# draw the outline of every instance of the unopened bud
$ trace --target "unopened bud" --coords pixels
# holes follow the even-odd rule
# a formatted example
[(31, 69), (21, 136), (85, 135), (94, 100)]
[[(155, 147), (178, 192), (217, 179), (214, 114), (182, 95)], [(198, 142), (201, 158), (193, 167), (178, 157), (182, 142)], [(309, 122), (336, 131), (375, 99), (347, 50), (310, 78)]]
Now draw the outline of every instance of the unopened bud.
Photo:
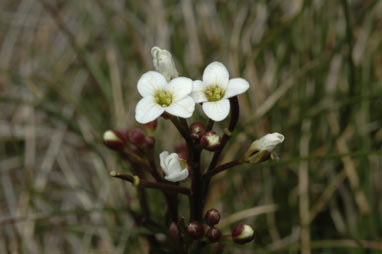
[(150, 130), (154, 131), (156, 129), (157, 125), (157, 120), (156, 120), (149, 122), (145, 124), (143, 124), (143, 127)]
[(218, 241), (221, 237), (221, 231), (218, 229), (214, 227), (211, 227), (207, 232), (207, 236), (210, 241), (213, 242), (214, 242)]
[(171, 222), (170, 227), (169, 225), (168, 235), (171, 240), (175, 242), (178, 242), (179, 240), (179, 230), (177, 224), (175, 222)]
[(242, 224), (235, 227), (232, 232), (232, 238), (234, 242), (240, 244), (244, 244), (249, 242), (253, 240), (254, 236), (254, 230), (248, 225)]
[(153, 64), (156, 70), (162, 74), (168, 81), (176, 77), (178, 77), (178, 73), (175, 66), (172, 56), (170, 52), (164, 49), (160, 49), (159, 47), (154, 47), (151, 49), (151, 53), (153, 58)]
[(155, 143), (155, 138), (150, 136), (146, 136), (145, 141), (145, 146), (150, 148), (154, 147)]
[(103, 135), (103, 141), (106, 146), (110, 149), (117, 151), (122, 151), (125, 145), (124, 138), (123, 140), (123, 136), (120, 132), (113, 130), (107, 130)]
[(208, 131), (201, 137), (200, 142), (201, 147), (206, 149), (210, 151), (214, 151), (215, 150), (220, 146), (221, 142), (221, 138), (216, 132), (212, 131)]
[(189, 236), (195, 239), (198, 239), (203, 237), (204, 233), (204, 229), (202, 224), (198, 221), (192, 221), (187, 227), (187, 232)]
[(211, 209), (207, 211), (205, 215), (205, 220), (208, 225), (213, 226), (219, 223), (220, 219), (220, 214), (218, 210), (216, 209)]
[(244, 156), (244, 157), (247, 162), (254, 163), (259, 163), (268, 160), (274, 148), (279, 144), (283, 142), (285, 138), (282, 134), (278, 133), (271, 133), (273, 134), (268, 134), (257, 140), (252, 143), (246, 152)]
[(199, 140), (205, 132), (206, 130), (205, 126), (200, 122), (195, 122), (191, 124), (190, 129), (190, 137), (196, 140)]
[(142, 130), (138, 129), (136, 129), (129, 131), (128, 136), (128, 137), (131, 143), (138, 147), (144, 147), (146, 144), (146, 136), (144, 132)]

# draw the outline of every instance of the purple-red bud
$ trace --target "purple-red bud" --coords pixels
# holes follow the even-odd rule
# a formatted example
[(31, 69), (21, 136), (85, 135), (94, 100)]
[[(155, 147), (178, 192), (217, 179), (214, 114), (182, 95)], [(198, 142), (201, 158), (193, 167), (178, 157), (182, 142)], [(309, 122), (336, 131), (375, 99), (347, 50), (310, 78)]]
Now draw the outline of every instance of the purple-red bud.
[(145, 140), (145, 146), (149, 147), (150, 148), (154, 147), (155, 143), (155, 138), (150, 136), (147, 136)]
[(200, 142), (201, 147), (210, 151), (214, 151), (215, 150), (220, 146), (221, 142), (221, 138), (216, 132), (212, 131), (208, 131), (201, 137)]
[(186, 160), (187, 160), (187, 147), (186, 143), (183, 142), (179, 143), (181, 142), (177, 143), (176, 143), (174, 148), (175, 152), (179, 155), (181, 159)]
[(168, 235), (171, 240), (175, 242), (178, 242), (179, 240), (179, 230), (177, 224), (175, 222), (171, 222), (170, 227), (169, 225)]
[(203, 135), (206, 131), (206, 129), (202, 122), (195, 122), (191, 124), (190, 129), (190, 136), (192, 139), (199, 140)]
[(198, 221), (192, 221), (187, 227), (187, 232), (189, 236), (195, 239), (198, 239), (203, 237), (204, 233), (204, 229), (202, 223), (201, 223)]
[(214, 227), (211, 227), (207, 232), (207, 236), (210, 241), (213, 242), (214, 242), (218, 241), (221, 237), (221, 235), (222, 235), (220, 230)]
[(132, 144), (138, 147), (144, 147), (146, 144), (146, 136), (144, 132), (142, 130), (138, 129), (134, 129), (134, 130), (129, 131), (128, 136), (129, 139)]
[(235, 243), (242, 244), (248, 243), (254, 239), (254, 230), (248, 225), (242, 224), (235, 227), (232, 232), (232, 239)]
[(125, 145), (125, 141), (121, 132), (114, 130), (108, 130), (104, 132), (103, 137), (103, 141), (104, 143), (109, 149), (117, 151), (121, 151), (124, 149)]
[(144, 124), (143, 123), (143, 127), (150, 130), (154, 131), (156, 129), (157, 125), (157, 120), (155, 120), (148, 123)]
[(216, 209), (211, 209), (207, 211), (205, 215), (205, 220), (208, 225), (213, 226), (219, 223), (220, 219), (220, 214), (218, 210)]

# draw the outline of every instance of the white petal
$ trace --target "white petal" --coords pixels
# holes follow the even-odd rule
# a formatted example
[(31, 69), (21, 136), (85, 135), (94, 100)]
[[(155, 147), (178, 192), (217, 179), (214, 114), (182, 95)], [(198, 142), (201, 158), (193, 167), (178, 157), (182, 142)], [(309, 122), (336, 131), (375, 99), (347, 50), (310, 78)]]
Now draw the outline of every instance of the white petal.
[(172, 103), (169, 107), (165, 108), (165, 111), (172, 115), (177, 116), (184, 118), (188, 118), (191, 117), (194, 111), (195, 107), (195, 103), (193, 99), (190, 96), (186, 96), (186, 97), (178, 101)]
[(228, 116), (230, 109), (230, 104), (228, 99), (222, 99), (222, 100), (211, 102), (204, 102), (202, 106), (204, 113), (211, 119), (215, 121), (219, 121), (223, 120)]
[(213, 85), (211, 84), (219, 85), (222, 89), (226, 89), (227, 86), (229, 81), (229, 75), (228, 71), (224, 65), (222, 63), (218, 62), (213, 62), (208, 65), (205, 69), (203, 75), (203, 80), (206, 85)]
[(149, 96), (153, 96), (156, 91), (162, 88), (167, 84), (167, 80), (166, 79), (163, 75), (158, 72), (154, 71), (149, 71), (145, 73), (144, 73), (138, 81), (137, 88), (139, 93), (142, 97)]
[(206, 87), (205, 83), (199, 80), (197, 80), (193, 82), (193, 86), (191, 96), (195, 102), (196, 103), (204, 102), (208, 100), (205, 94), (205, 91)]
[(259, 139), (255, 141), (251, 144), (250, 149), (259, 151), (263, 151), (265, 150), (270, 152), (279, 144), (283, 142), (285, 138), (284, 137), (282, 134), (275, 132), (277, 133), (268, 134)]
[(182, 171), (178, 172), (168, 175), (165, 176), (165, 179), (172, 182), (176, 182), (181, 181), (187, 178), (189, 174), (188, 169), (183, 169)]
[(170, 154), (166, 151), (162, 151), (164, 152), (160, 153), (159, 158), (160, 156), (160, 165), (163, 171), (167, 170), (166, 169), (166, 165), (165, 163), (166, 159), (169, 155)]
[(139, 123), (144, 124), (152, 121), (159, 117), (164, 111), (164, 108), (155, 103), (154, 98), (150, 96), (142, 98), (138, 103), (137, 103), (135, 111), (135, 117), (136, 119)]
[(165, 88), (173, 94), (173, 101), (177, 101), (189, 95), (192, 91), (192, 86), (193, 82), (191, 79), (184, 77), (177, 77), (179, 78), (172, 79), (168, 85)]
[(236, 78), (229, 80), (229, 81), (224, 97), (224, 98), (228, 98), (241, 94), (245, 92), (249, 89), (249, 84), (247, 80), (240, 78)]
[(177, 153), (173, 153), (169, 155), (166, 160), (166, 166), (169, 173), (167, 174), (171, 174), (176, 172), (180, 172), (182, 169), (180, 164), (179, 157)]

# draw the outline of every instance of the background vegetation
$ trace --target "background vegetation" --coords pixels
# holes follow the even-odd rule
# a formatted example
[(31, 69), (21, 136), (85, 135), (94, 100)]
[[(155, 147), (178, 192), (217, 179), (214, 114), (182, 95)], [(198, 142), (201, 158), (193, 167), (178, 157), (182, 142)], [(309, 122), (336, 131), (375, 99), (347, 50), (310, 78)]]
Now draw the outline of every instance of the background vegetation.
[[(102, 134), (106, 129), (138, 127), (133, 113), (138, 97), (136, 83), (141, 74), (153, 68), (150, 53), (151, 46), (157, 45), (172, 51), (180, 74), (199, 79), (205, 66), (215, 60), (226, 63), (232, 77), (243, 77), (251, 83), (250, 92), (240, 97), (241, 112), (239, 127), (222, 161), (228, 161), (241, 155), (251, 141), (267, 133), (276, 131), (284, 134), (287, 140), (278, 147), (279, 163), (269, 162), (256, 167), (250, 166), (237, 167), (215, 178), (206, 208), (218, 207), (223, 217), (220, 227), (226, 235), (239, 222), (255, 225), (256, 241), (242, 247), (227, 242), (227, 253), (382, 253), (382, 47), (382, 1), (374, 0), (271, 0), (241, 1), (213, 0), (150, 0), (146, 1), (124, 0), (60, 0), (1, 0), (0, 8), (0, 253), (145, 253), (146, 243), (137, 236), (142, 230), (136, 227), (126, 208), (137, 208), (136, 190), (127, 183), (108, 177), (109, 170), (127, 171), (128, 167), (102, 145)], [(158, 153), (164, 148), (171, 151), (180, 138), (168, 121), (162, 120), (156, 132)], [(163, 201), (158, 193), (150, 191), (151, 203), (159, 221), (163, 221)], [(183, 214), (187, 217), (186, 202), (183, 202)]]

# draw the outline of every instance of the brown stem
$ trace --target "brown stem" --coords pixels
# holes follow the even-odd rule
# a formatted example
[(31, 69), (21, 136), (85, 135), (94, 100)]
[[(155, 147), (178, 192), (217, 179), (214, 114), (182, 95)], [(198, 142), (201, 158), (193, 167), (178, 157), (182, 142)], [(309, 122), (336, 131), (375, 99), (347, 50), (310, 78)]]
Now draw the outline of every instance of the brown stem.
[[(207, 173), (215, 168), (220, 158), (220, 156), (226, 144), (235, 128), (238, 121), (239, 115), (239, 105), (237, 96), (234, 97), (230, 98), (231, 116), (228, 130), (229, 131), (224, 133), (221, 144), (216, 152), (215, 152), (207, 171)], [(210, 178), (203, 178), (202, 191), (203, 192), (202, 197), (203, 197), (202, 206), (203, 207), (207, 197), (210, 180)]]
[[(167, 193), (174, 194), (179, 194), (190, 195), (191, 193), (189, 188), (168, 184), (160, 182), (151, 182), (144, 179), (139, 178), (139, 182), (137, 187), (148, 188), (159, 189)], [(113, 171), (109, 174), (113, 177), (119, 178), (128, 181), (134, 184), (135, 178), (133, 175), (128, 174), (124, 174)]]
[(235, 160), (221, 165), (211, 170), (210, 170), (203, 175), (203, 177), (204, 179), (209, 181), (211, 178), (213, 176), (223, 171), (231, 168), (242, 163), (243, 163), (243, 161), (239, 159), (240, 160)]

